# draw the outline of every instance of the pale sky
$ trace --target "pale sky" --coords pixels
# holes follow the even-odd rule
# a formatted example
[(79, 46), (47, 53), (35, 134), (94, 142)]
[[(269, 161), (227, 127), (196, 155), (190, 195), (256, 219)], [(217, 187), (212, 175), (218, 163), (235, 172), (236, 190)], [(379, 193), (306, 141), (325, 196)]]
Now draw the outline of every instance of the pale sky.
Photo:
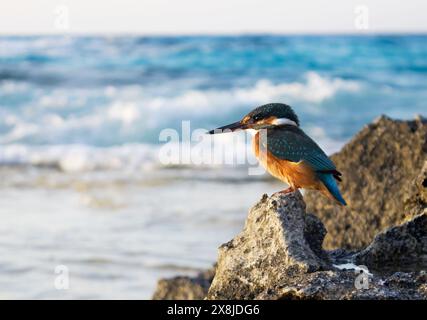
[[(186, 0), (9, 0), (0, 0), (0, 34), (92, 33), (169, 34), (215, 34), (258, 33), (388, 33), (427, 32), (427, 0), (367, 0), (363, 1), (347, 0)], [(360, 18), (360, 12), (365, 13), (365, 8), (360, 11), (360, 6), (368, 9), (368, 15)], [(358, 21), (368, 28), (357, 28)]]

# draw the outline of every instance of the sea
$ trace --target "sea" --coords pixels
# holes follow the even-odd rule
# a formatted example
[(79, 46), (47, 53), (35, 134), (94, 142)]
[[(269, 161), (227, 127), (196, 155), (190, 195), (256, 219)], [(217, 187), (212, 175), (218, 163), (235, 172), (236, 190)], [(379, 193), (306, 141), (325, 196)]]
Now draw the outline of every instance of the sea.
[(393, 118), (408, 119), (427, 114), (427, 35), (315, 35), (153, 36), (0, 36), (0, 299), (150, 299), (159, 278), (194, 274), (211, 266), (216, 260), (218, 247), (242, 230), (248, 210), (265, 193), (270, 194), (287, 187), (259, 170), (250, 149), (250, 136), (242, 133), (207, 136), (205, 131), (239, 120), (252, 109), (265, 103), (278, 102), (291, 105), (300, 118), (301, 126), (329, 155), (336, 152), (364, 126), (383, 114)]

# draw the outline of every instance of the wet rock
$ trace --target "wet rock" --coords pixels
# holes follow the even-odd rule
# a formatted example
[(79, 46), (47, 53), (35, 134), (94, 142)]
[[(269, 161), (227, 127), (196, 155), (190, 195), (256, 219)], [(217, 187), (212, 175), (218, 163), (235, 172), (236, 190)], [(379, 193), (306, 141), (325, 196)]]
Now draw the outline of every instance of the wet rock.
[(200, 300), (205, 298), (215, 273), (215, 268), (212, 268), (193, 277), (180, 276), (169, 279), (162, 279), (158, 281), (157, 287), (153, 296), (152, 300)]
[(427, 198), (427, 182), (426, 178), (427, 166), (427, 121), (420, 117), (412, 121), (398, 121), (382, 116), (378, 120), (362, 129), (340, 152), (332, 156), (338, 168), (343, 174), (343, 182), (339, 185), (348, 204), (347, 208), (338, 206), (327, 199), (312, 191), (306, 193), (305, 198), (309, 212), (314, 212), (326, 226), (328, 233), (325, 239), (325, 248), (331, 249), (335, 248), (356, 249), (362, 248), (369, 244), (377, 233), (382, 231), (391, 226), (396, 225), (421, 213), (426, 208)]

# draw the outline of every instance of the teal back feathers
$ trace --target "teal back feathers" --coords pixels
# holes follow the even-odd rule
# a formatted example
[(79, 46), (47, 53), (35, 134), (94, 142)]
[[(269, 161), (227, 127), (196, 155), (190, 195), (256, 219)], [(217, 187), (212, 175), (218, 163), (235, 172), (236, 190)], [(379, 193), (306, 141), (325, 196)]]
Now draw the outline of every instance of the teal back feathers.
[(317, 176), (322, 182), (337, 201), (346, 206), (346, 203), (341, 195), (338, 187), (337, 180), (341, 181), (341, 173), (337, 170), (335, 165), (317, 144), (298, 127), (288, 125), (268, 130), (267, 131), (267, 141), (261, 140), (261, 144), (271, 152), (277, 158), (294, 162), (304, 161), (315, 171)]
[(261, 144), (271, 152), (277, 158), (294, 162), (298, 162), (302, 160), (306, 162), (316, 171), (326, 171), (330, 172), (336, 170), (335, 165), (317, 144), (299, 128), (294, 126), (284, 126), (277, 128), (267, 130), (267, 141), (261, 140)]

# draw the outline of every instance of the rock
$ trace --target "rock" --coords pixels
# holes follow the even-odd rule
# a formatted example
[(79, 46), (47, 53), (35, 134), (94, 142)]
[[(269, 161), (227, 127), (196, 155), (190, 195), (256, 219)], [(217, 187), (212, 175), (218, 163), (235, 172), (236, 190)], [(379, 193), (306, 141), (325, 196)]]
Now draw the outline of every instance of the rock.
[[(305, 204), (300, 193), (296, 192), (286, 195), (276, 194), (269, 198), (265, 195), (250, 211), (243, 231), (231, 241), (221, 246), (219, 252), (217, 272), (209, 291), (209, 299), (250, 299), (265, 291), (275, 287), (278, 283), (282, 283), (290, 275), (283, 270), (287, 268), (289, 272), (312, 272), (318, 270), (328, 269), (332, 267), (321, 247), (325, 233), (323, 226), (319, 229), (321, 222), (314, 216), (305, 214)], [(312, 232), (317, 229), (321, 232)]]
[[(322, 249), (322, 242), (325, 235), (324, 225), (314, 215), (306, 214), (304, 202), (299, 192), (284, 194), (274, 194), (269, 198), (265, 196), (251, 209), (242, 232), (229, 242), (220, 247), (216, 273), (208, 292), (207, 299), (426, 299), (425, 290), (425, 277), (418, 267), (427, 265), (427, 212), (419, 215), (412, 220), (399, 226), (393, 227), (377, 236), (371, 245), (359, 252), (352, 252), (343, 250), (327, 252)], [(337, 265), (345, 261), (350, 267), (354, 262), (378, 270), (378, 266), (389, 266), (388, 273), (378, 273), (362, 272), (355, 270), (340, 270)], [(412, 272), (397, 272), (402, 262)]]
[(200, 300), (205, 298), (215, 273), (215, 268), (213, 268), (201, 273), (194, 277), (179, 276), (171, 279), (162, 279), (158, 281), (157, 287), (153, 296), (152, 300)]
[(398, 266), (401, 268), (410, 267), (414, 265), (418, 265), (427, 266), (427, 208), (424, 213), (417, 216), (414, 219), (399, 226), (393, 227), (377, 235), (372, 243), (365, 249), (354, 255), (354, 261), (359, 264), (363, 264), (377, 270), (386, 268), (388, 266)]
[[(359, 251), (340, 250), (326, 251), (321, 247), (326, 231), (321, 221), (314, 215), (306, 213), (304, 200), (299, 192), (285, 194), (274, 194), (270, 198), (265, 195), (250, 211), (242, 232), (229, 242), (220, 247), (216, 270), (212, 269), (193, 278), (187, 277), (178, 277), (167, 280), (160, 280), (153, 299), (252, 299), (427, 299), (427, 274), (425, 270), (427, 266), (427, 212), (420, 214), (413, 219), (378, 234), (370, 245)], [(367, 271), (361, 273), (354, 264), (367, 266)]]
[(365, 287), (356, 287), (357, 277), (360, 275), (352, 271), (322, 271), (298, 277), (288, 284), (282, 287), (263, 294), (258, 296), (257, 299), (263, 299), (314, 300), (381, 300), (422, 300), (427, 299), (427, 295), (425, 289), (425, 282), (422, 282), (419, 277), (420, 272), (412, 273), (402, 273), (398, 272), (390, 276), (378, 277), (365, 275), (367, 280)]
[[(331, 249), (335, 248), (356, 249), (362, 248), (369, 244), (377, 233), (391, 226), (396, 225), (421, 213), (426, 208), (427, 192), (426, 174), (427, 170), (427, 121), (420, 117), (412, 121), (398, 121), (382, 116), (378, 120), (362, 129), (340, 152), (331, 157), (343, 175), (343, 182), (339, 185), (344, 197), (348, 203), (348, 207), (337, 206), (314, 191), (310, 191), (305, 194), (305, 199), (309, 212), (315, 212), (325, 225), (328, 233), (325, 239), (325, 248)], [(419, 174), (424, 165), (423, 174)]]
[(411, 183), (408, 187), (408, 191), (403, 201), (404, 205), (404, 209), (408, 216), (414, 216), (420, 213), (425, 211), (427, 207), (427, 160), (426, 160), (422, 169), (415, 180), (415, 183)]

